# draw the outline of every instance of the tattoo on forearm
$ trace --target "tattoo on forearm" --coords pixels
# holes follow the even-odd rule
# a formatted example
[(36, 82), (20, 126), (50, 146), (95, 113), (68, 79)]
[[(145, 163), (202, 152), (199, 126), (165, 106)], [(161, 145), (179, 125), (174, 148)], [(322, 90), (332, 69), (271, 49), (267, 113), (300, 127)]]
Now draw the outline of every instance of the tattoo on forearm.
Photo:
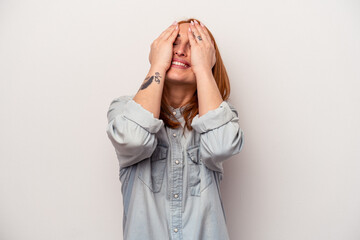
[(155, 72), (155, 75), (147, 77), (146, 77), (144, 81), (145, 81), (141, 86), (139, 90), (142, 90), (147, 88), (153, 81), (153, 80), (159, 84), (160, 84), (160, 79), (161, 77), (159, 72)]

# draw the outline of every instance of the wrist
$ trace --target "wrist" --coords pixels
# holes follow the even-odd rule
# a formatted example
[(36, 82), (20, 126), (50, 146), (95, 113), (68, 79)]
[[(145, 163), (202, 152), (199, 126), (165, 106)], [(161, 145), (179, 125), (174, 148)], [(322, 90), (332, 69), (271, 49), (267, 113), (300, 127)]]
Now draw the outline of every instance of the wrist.
[(193, 69), (193, 71), (196, 76), (205, 75), (211, 74), (212, 76), (212, 69), (204, 67), (199, 67), (201, 68)]
[(166, 67), (158, 65), (151, 65), (150, 70), (151, 71), (159, 72), (161, 73), (165, 73), (167, 71)]

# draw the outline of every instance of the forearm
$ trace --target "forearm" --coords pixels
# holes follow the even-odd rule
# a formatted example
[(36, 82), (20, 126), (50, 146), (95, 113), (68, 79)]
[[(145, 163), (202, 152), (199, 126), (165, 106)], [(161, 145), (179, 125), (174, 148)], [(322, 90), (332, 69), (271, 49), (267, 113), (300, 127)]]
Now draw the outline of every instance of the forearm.
[(197, 89), (198, 98), (199, 110), (199, 117), (200, 117), (205, 114), (209, 111), (218, 108), (223, 101), (222, 97), (216, 83), (210, 68), (209, 70), (200, 71), (196, 73)]
[(153, 114), (155, 118), (159, 118), (160, 114), (161, 101), (166, 72), (164, 69), (154, 66), (152, 66), (149, 71), (146, 77), (138, 91), (134, 97), (133, 100), (138, 103), (144, 108), (149, 111)]

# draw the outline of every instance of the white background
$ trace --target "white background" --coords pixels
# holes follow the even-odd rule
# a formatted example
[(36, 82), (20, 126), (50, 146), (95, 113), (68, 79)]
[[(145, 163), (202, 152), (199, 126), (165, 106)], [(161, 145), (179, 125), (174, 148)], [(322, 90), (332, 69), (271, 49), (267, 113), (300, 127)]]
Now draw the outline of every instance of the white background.
[(245, 134), (243, 151), (225, 162), (225, 175), (221, 187), (231, 240), (360, 240), (360, 9), (360, 2), (355, 0), (241, 1), (113, 1), (109, 0), (21, 1), (0, 0), (0, 240), (122, 240), (122, 200), (117, 161), (114, 149), (106, 135), (107, 118), (106, 113), (111, 100), (122, 95), (135, 94), (149, 70), (148, 55), (152, 41), (175, 20), (191, 17), (201, 19), (212, 32), (218, 44), (231, 81), (231, 102), (238, 108), (241, 126)]

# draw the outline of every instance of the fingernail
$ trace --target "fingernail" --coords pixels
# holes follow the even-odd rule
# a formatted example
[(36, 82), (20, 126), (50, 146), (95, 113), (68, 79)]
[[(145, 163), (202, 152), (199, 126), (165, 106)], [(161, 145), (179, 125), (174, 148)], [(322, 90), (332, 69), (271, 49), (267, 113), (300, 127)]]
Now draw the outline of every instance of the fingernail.
[(191, 25), (194, 25), (194, 23), (191, 19)]
[(204, 26), (204, 25), (201, 21), (200, 24), (203, 28)]
[(189, 27), (188, 31), (191, 32), (191, 28)]
[(178, 28), (178, 24), (176, 27), (176, 31)]
[(177, 23), (177, 21), (174, 21), (172, 25), (176, 25)]
[(197, 24), (199, 23), (195, 20), (193, 21)]

